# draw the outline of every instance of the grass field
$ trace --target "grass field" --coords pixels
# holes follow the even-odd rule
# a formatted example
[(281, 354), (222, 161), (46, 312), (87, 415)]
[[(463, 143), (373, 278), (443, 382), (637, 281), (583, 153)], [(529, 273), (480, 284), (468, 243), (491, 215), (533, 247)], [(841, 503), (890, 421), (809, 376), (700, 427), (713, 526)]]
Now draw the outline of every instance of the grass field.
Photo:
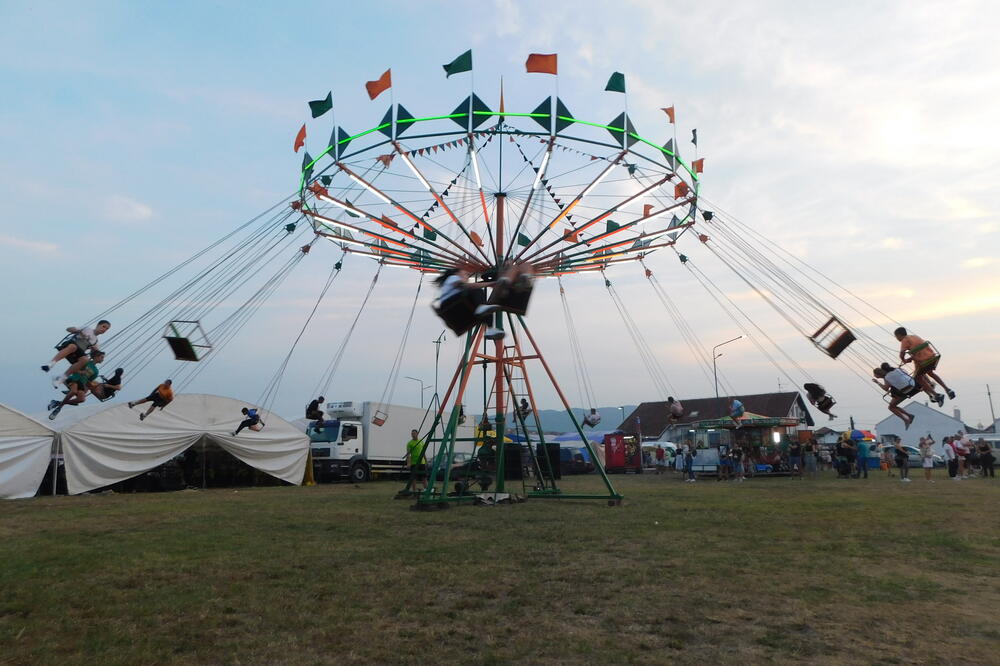
[[(534, 500), (514, 506), (456, 508), (430, 513), (408, 511), (409, 503), (391, 499), (399, 484), (387, 483), (48, 498), (0, 503), (0, 664), (627, 663), (783, 662), (838, 663), (1000, 663), (1000, 482), (979, 481), (901, 484), (878, 474), (867, 481), (768, 479), (739, 484), (707, 482), (686, 485), (673, 476), (613, 477), (626, 499), (620, 508), (597, 502)], [(565, 480), (566, 490), (598, 490), (598, 478)]]

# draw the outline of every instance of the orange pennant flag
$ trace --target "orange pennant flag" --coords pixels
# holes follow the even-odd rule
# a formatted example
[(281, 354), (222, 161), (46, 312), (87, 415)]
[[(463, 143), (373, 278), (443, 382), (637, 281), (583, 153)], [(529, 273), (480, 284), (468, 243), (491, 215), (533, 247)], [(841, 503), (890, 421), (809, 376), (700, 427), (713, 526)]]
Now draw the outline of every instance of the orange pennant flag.
[(564, 240), (565, 240), (571, 243), (577, 243), (578, 241), (579, 230), (571, 229), (567, 228), (564, 233)]
[(669, 106), (671, 107), (666, 107), (661, 109), (667, 114), (670, 123), (673, 124), (675, 123), (675, 111), (673, 106)]
[(384, 167), (389, 167), (391, 163), (395, 156), (395, 153), (389, 153), (391, 154), (386, 154), (378, 156), (376, 160), (382, 163)]
[(294, 152), (298, 152), (304, 145), (306, 137), (306, 127), (304, 123), (296, 135), (294, 146)]
[(479, 247), (483, 247), (483, 242), (480, 236), (474, 231), (470, 231), (469, 235), (473, 243)]
[(654, 207), (653, 205), (649, 204), (645, 204), (643, 208), (643, 212), (642, 217), (644, 218), (649, 216), (652, 211)]
[(365, 85), (368, 94), (371, 100), (373, 100), (383, 92), (391, 87), (391, 69), (387, 69), (379, 78), (373, 81), (368, 81)]
[(674, 198), (680, 198), (686, 195), (689, 190), (687, 183), (683, 181), (680, 182), (675, 185), (675, 191)]
[(696, 173), (702, 173), (704, 166), (704, 157), (696, 160), (692, 161), (692, 167)]
[(557, 75), (557, 54), (536, 54), (532, 53), (528, 57), (525, 64), (527, 73), (543, 73)]
[(398, 230), (398, 224), (396, 223), (390, 218), (387, 215), (383, 214), (381, 220), (377, 220), (382, 226), (388, 229), (393, 230)]

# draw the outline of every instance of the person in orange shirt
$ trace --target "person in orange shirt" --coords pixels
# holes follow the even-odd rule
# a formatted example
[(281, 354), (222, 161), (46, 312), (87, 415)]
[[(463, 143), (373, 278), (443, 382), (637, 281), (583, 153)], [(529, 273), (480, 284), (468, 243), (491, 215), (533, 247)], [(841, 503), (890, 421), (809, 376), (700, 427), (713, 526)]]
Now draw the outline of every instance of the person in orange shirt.
[(127, 403), (129, 408), (148, 402), (153, 403), (146, 412), (139, 415), (139, 420), (142, 421), (147, 417), (158, 407), (162, 410), (166, 406), (173, 400), (172, 381), (167, 378), (163, 383), (159, 385), (145, 398), (141, 400)]
[(956, 395), (935, 372), (940, 360), (940, 354), (926, 341), (917, 335), (909, 334), (904, 327), (899, 327), (893, 332), (896, 338), (900, 343), (900, 359), (902, 363), (913, 362), (915, 367), (913, 375), (914, 379), (923, 386), (922, 380), (926, 377), (934, 380), (944, 388), (949, 399), (955, 399)]

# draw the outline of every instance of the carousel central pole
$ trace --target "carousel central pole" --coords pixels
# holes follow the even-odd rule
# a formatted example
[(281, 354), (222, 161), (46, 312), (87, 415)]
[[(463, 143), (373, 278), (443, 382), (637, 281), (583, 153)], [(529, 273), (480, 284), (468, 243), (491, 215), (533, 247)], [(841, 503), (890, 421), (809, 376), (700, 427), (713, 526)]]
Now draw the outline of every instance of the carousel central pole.
[[(505, 461), (504, 430), (505, 420), (504, 407), (505, 403), (504, 388), (505, 347), (503, 339), (496, 339), (495, 344), (495, 423), (495, 429), (497, 441), (497, 455), (496, 468), (497, 472), (496, 485), (497, 492), (505, 492)], [(503, 268), (500, 264), (504, 251), (505, 193), (496, 193), (495, 236), (495, 256), (498, 263), (496, 267), (496, 279), (499, 279)], [(503, 319), (500, 313), (495, 313), (495, 327), (503, 329)]]

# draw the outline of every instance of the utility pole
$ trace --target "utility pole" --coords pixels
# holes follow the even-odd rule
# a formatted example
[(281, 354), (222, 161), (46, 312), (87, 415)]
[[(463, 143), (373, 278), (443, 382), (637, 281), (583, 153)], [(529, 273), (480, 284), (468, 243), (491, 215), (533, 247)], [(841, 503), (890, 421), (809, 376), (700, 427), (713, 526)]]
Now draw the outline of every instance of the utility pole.
[(987, 383), (987, 394), (991, 412), (992, 424), (996, 425), (996, 417), (989, 385)]

